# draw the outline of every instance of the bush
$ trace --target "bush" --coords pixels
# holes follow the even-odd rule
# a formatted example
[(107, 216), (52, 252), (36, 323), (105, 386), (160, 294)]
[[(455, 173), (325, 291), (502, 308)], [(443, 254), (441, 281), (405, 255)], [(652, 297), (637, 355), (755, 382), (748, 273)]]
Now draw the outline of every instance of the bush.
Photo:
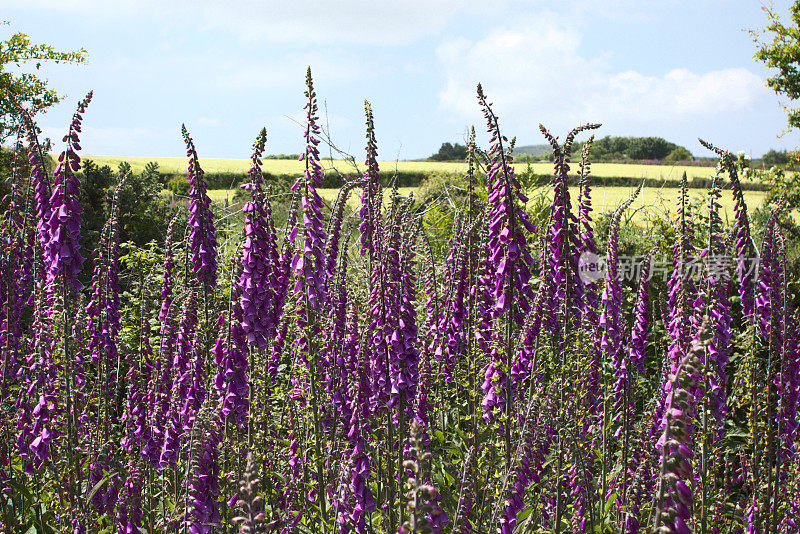
[(465, 161), (467, 154), (467, 147), (458, 143), (454, 145), (448, 142), (444, 142), (441, 146), (438, 152), (429, 157), (428, 160), (433, 161)]
[(674, 149), (664, 158), (664, 162), (667, 163), (676, 164), (682, 162), (689, 162), (693, 161), (693, 156), (685, 147), (679, 146)]
[(774, 166), (785, 166), (789, 165), (791, 159), (790, 154), (786, 150), (778, 151), (774, 149), (771, 149), (762, 156), (761, 161), (764, 168), (768, 169)]
[(171, 178), (170, 178), (166, 185), (167, 189), (176, 195), (187, 196), (189, 192), (189, 181), (187, 176), (181, 175), (175, 175)]

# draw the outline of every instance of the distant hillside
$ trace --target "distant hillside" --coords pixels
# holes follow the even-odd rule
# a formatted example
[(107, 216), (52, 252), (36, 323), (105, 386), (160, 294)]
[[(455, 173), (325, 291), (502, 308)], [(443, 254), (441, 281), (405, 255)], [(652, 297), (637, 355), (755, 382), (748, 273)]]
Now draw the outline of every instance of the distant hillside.
[(522, 155), (526, 154), (534, 157), (538, 157), (544, 155), (550, 154), (552, 150), (551, 146), (547, 144), (538, 144), (536, 145), (532, 145), (518, 146), (514, 148), (513, 152), (513, 156)]

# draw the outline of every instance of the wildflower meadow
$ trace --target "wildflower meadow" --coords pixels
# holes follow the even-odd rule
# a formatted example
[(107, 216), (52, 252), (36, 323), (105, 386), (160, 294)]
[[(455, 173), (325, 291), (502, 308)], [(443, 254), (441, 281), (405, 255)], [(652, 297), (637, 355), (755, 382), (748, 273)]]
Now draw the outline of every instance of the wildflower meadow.
[[(732, 153), (701, 141), (719, 159), (703, 204), (689, 202), (685, 176), (677, 200), (630, 276), (623, 232), (637, 190), (598, 225), (592, 210), (591, 142), (599, 124), (582, 124), (560, 138), (539, 126), (555, 157), (545, 210), (533, 211), (510, 159), (512, 144), (480, 85), (475, 104), (482, 110), (490, 143), (481, 149), (472, 130), (460, 194), (448, 206), (446, 230), (437, 229), (415, 199), (381, 183), (375, 118), (367, 102), (364, 173), (348, 176), (333, 203), (318, 194), (323, 174), (318, 104), (309, 69), (306, 82), (302, 173), (288, 192), (277, 195), (261, 167), (269, 130), (256, 131), (243, 202), (226, 215), (209, 199), (202, 163), (188, 128), (181, 130), (187, 151), (188, 201), (172, 206), (164, 239), (142, 246), (121, 240), (121, 189), (133, 175), (129, 166), (108, 193), (109, 216), (92, 251), (81, 247), (84, 210), (80, 198), (82, 123), (91, 118), (91, 93), (80, 102), (51, 165), (32, 119), (22, 119), (0, 225), (0, 530), (11, 533), (387, 533), (800, 533), (800, 458), (797, 433), (800, 366), (795, 230), (784, 200), (777, 200), (757, 223), (742, 193), (741, 167)], [(733, 194), (733, 218), (722, 219), (719, 199), (724, 188)]]

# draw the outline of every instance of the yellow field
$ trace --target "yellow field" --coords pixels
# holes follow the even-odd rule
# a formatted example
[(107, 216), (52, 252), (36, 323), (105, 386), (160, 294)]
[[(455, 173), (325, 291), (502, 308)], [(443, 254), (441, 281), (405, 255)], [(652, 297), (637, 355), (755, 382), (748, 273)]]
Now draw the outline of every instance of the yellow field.
[[(643, 220), (653, 217), (662, 216), (666, 213), (675, 215), (679, 191), (675, 188), (644, 188), (627, 212), (638, 220)], [(592, 192), (593, 214), (597, 214), (612, 211), (632, 194), (634, 189), (627, 187), (596, 187)], [(731, 192), (727, 189), (722, 191), (721, 205), (723, 221), (730, 221), (733, 216), (733, 202)], [(747, 206), (751, 211), (760, 206), (766, 193), (754, 191), (744, 191)], [(209, 191), (209, 196), (213, 202), (231, 201), (236, 190), (218, 189)], [(339, 189), (318, 189), (320, 195), (329, 203), (334, 202)], [(690, 189), (690, 198), (702, 200), (704, 210), (707, 200), (707, 193), (700, 189)], [(351, 193), (347, 206), (352, 210), (357, 207), (359, 196), (359, 189)], [(538, 192), (552, 198), (551, 191), (544, 189), (529, 192), (529, 197), (534, 198)], [(570, 189), (573, 207), (575, 210), (578, 191), (576, 186)], [(401, 195), (406, 196), (417, 189), (413, 187), (398, 188)], [(388, 200), (388, 190), (384, 196)]]
[[(214, 190), (209, 190), (208, 194), (211, 201), (216, 203), (223, 202), (227, 199), (230, 204), (236, 191), (235, 189), (216, 189)], [(320, 196), (331, 205), (334, 202), (339, 192), (339, 189), (318, 189)], [(360, 189), (350, 193), (348, 201), (348, 206), (352, 209), (357, 206), (360, 198)], [(402, 196), (407, 196), (418, 188), (412, 187), (400, 187), (397, 192)], [(389, 192), (385, 191), (385, 199), (389, 198)], [(167, 191), (165, 194), (169, 194)]]
[[(622, 177), (668, 179), (679, 179), (685, 171), (689, 179), (696, 177), (708, 178), (713, 176), (716, 171), (713, 167), (595, 163), (591, 167), (592, 174), (599, 177)], [(115, 169), (121, 161), (127, 161), (135, 172), (141, 171), (149, 161), (157, 161), (162, 172), (182, 173), (187, 171), (187, 158), (165, 158), (98, 156), (86, 155), (83, 159), (90, 159), (100, 165), (108, 165)], [(463, 173), (466, 169), (465, 163), (414, 161), (383, 161), (378, 164), (383, 171), (430, 172), (448, 172)], [(207, 172), (246, 172), (251, 164), (247, 159), (200, 159), (201, 167)], [(293, 160), (263, 159), (263, 171), (275, 174), (300, 174), (304, 168), (303, 162)], [(346, 174), (351, 174), (355, 171), (348, 162), (341, 160), (322, 160), (325, 169), (335, 168)], [(549, 174), (554, 171), (551, 163), (536, 163), (531, 165), (537, 174)], [(520, 171), (526, 169), (526, 164), (514, 164), (515, 168)], [(573, 164), (573, 170), (577, 170), (577, 164)]]
[[(629, 209), (627, 213), (634, 213), (634, 218), (640, 220), (668, 213), (673, 216), (676, 212), (680, 190), (676, 188), (651, 188), (645, 187)], [(629, 198), (635, 188), (623, 187), (597, 187), (592, 190), (592, 204), (594, 213), (601, 213), (613, 211), (620, 203)], [(724, 188), (720, 201), (722, 211), (721, 216), (723, 220), (732, 222), (734, 204), (730, 190)], [(753, 210), (761, 205), (767, 192), (753, 191), (744, 191), (745, 201), (749, 209)], [(708, 193), (702, 189), (689, 189), (690, 199), (700, 200), (703, 204), (703, 210), (707, 210)], [(578, 187), (572, 187), (570, 191), (574, 209), (578, 191)], [(553, 198), (550, 193), (548, 197)]]

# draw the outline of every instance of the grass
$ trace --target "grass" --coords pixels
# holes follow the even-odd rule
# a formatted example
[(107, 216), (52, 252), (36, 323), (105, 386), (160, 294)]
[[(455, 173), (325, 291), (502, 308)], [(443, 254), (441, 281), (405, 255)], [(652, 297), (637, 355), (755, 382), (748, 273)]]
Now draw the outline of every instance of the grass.
[[(592, 174), (599, 177), (622, 177), (668, 179), (679, 179), (682, 173), (686, 172), (688, 177), (711, 178), (715, 172), (715, 167), (596, 163), (591, 166)], [(157, 162), (161, 171), (171, 173), (186, 173), (187, 163), (186, 158), (121, 157), (113, 156), (98, 156), (86, 155), (83, 159), (90, 159), (99, 165), (108, 165), (114, 169), (123, 161), (129, 162), (134, 172), (140, 172), (150, 160)], [(452, 162), (407, 161), (383, 161), (378, 164), (383, 171), (424, 172), (443, 172), (464, 173), (467, 164)], [(201, 166), (207, 172), (246, 172), (251, 164), (248, 159), (200, 159)], [(303, 162), (283, 159), (263, 159), (263, 171), (275, 174), (300, 174), (304, 168)], [(353, 174), (355, 170), (350, 163), (345, 161), (324, 159), (321, 164), (327, 169), (337, 168), (345, 174)], [(531, 163), (533, 170), (538, 174), (550, 174), (554, 171), (551, 163)], [(528, 164), (515, 164), (514, 167), (519, 171), (526, 169)], [(573, 170), (577, 170), (577, 164), (573, 163)]]

